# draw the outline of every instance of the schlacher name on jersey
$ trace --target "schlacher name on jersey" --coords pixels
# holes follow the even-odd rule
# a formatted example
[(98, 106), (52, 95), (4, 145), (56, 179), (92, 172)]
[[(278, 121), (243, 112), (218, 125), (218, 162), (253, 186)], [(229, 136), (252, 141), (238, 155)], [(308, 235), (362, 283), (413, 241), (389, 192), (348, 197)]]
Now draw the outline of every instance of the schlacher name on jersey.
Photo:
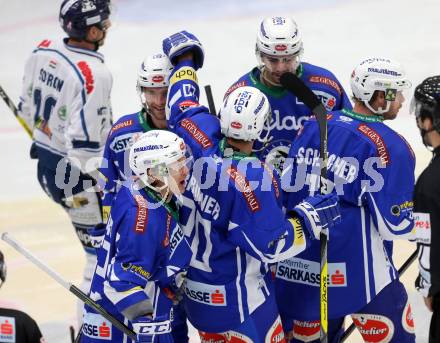
[[(278, 263), (276, 277), (290, 282), (306, 284), (307, 285), (319, 287), (320, 285), (320, 263), (298, 258), (290, 258), (292, 259), (285, 260)], [(346, 263), (328, 263), (328, 273), (329, 287), (347, 287)]]

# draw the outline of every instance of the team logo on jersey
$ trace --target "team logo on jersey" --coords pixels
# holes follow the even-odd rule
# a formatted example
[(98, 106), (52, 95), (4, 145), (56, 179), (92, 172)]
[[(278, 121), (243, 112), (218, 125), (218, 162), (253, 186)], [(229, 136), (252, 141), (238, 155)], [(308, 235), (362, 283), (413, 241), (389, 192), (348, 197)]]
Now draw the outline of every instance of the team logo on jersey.
[(141, 195), (139, 194), (135, 194), (134, 197), (137, 204), (137, 211), (135, 223), (134, 227), (134, 231), (137, 233), (144, 233), (147, 225), (148, 217), (148, 211), (146, 199)]
[(226, 297), (226, 293), (225, 286), (221, 285), (212, 285), (201, 283), (187, 279), (187, 280), (184, 286), (187, 297), (194, 301), (207, 305), (214, 306), (227, 306)]
[(233, 91), (238, 88), (243, 87), (247, 85), (247, 82), (245, 81), (242, 81), (238, 82), (230, 87), (226, 92), (224, 98), (225, 98)]
[(342, 94), (342, 90), (338, 83), (334, 80), (323, 76), (311, 76), (309, 79), (309, 81), (313, 83), (317, 83), (324, 84), (333, 88), (337, 91), (340, 96)]
[(306, 321), (294, 320), (293, 323), (293, 331), (292, 329), (293, 337), (296, 339), (303, 342), (309, 342), (314, 341), (319, 339), (320, 335), (320, 320), (312, 321)]
[(411, 309), (411, 307), (408, 301), (407, 302), (404, 309), (404, 310), (402, 314), (402, 324), (403, 328), (409, 333), (413, 335), (415, 331), (413, 315)]
[[(320, 266), (319, 262), (316, 262), (298, 258), (291, 258), (278, 263), (276, 277), (285, 280), (289, 282), (305, 284), (308, 285), (318, 287), (320, 286)], [(328, 287), (347, 287), (347, 280), (346, 263), (328, 263)]]
[(262, 156), (267, 164), (274, 167), (281, 176), (282, 171), (284, 167), (284, 163), (288, 155), (290, 147), (290, 142), (287, 140), (277, 140), (269, 143), (262, 152)]
[(382, 315), (364, 314), (353, 314), (352, 319), (358, 330), (361, 334), (365, 342), (378, 343), (386, 343), (390, 342), (393, 337), (395, 331), (393, 322), (387, 317)]
[(106, 319), (98, 314), (90, 313), (86, 313), (83, 317), (82, 333), (86, 336), (92, 338), (103, 340), (112, 340), (112, 326), (111, 322)]
[(81, 62), (76, 63), (85, 79), (85, 86), (87, 93), (88, 94), (89, 94), (93, 91), (94, 87), (94, 80), (92, 72), (88, 64), (84, 61), (79, 61)]
[(374, 130), (365, 124), (360, 124), (358, 127), (358, 131), (359, 131), (371, 140), (376, 146), (378, 155), (383, 165), (386, 166), (389, 162), (390, 164), (390, 158), (388, 150), (382, 137)]
[(16, 341), (16, 329), (15, 318), (13, 317), (0, 316), (0, 340), (1, 342), (10, 343), (15, 343)]
[(230, 166), (226, 171), (234, 182), (237, 190), (241, 192), (244, 197), (247, 204), (249, 208), (252, 212), (256, 212), (260, 210), (260, 204), (254, 192), (250, 186), (248, 181), (245, 176), (238, 171), (235, 166)]
[(186, 118), (182, 120), (180, 124), (182, 128), (186, 130), (199, 145), (204, 149), (206, 149), (212, 146), (213, 146), (213, 144), (207, 135), (202, 131), (200, 129), (192, 120)]

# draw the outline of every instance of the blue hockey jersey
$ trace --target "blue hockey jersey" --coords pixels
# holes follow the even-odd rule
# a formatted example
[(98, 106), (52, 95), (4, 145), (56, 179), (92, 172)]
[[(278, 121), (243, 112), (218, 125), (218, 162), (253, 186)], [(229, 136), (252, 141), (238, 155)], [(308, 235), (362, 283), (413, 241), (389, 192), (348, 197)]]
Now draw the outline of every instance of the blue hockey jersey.
[(136, 139), (143, 133), (156, 128), (149, 121), (144, 109), (141, 111), (121, 117), (112, 127), (110, 131), (105, 145), (102, 165), (99, 169), (100, 173), (100, 178), (99, 180), (100, 188), (103, 192), (102, 202), (103, 210), (103, 218), (106, 224), (113, 199), (124, 181), (132, 174), (128, 161), (130, 148)]
[[(252, 86), (261, 90), (268, 98), (272, 111), (272, 119), (270, 123), (270, 127), (263, 131), (262, 137), (266, 136), (265, 132), (269, 129), (270, 133), (268, 137), (269, 142), (266, 146), (260, 141), (255, 141), (254, 148), (257, 152), (257, 156), (268, 163), (275, 166), (278, 170), (282, 170), (282, 164), (287, 155), (291, 143), (299, 130), (312, 113), (310, 109), (299, 100), (290, 92), (283, 88), (279, 87), (268, 87), (260, 81), (260, 72), (259, 68), (255, 68), (243, 76), (229, 88), (225, 95), (225, 97), (231, 93), (236, 88), (244, 86)], [(342, 86), (333, 74), (329, 71), (323, 68), (307, 63), (302, 62), (298, 68), (297, 73), (298, 77), (321, 99), (328, 111), (335, 110), (339, 110), (345, 107), (351, 109), (351, 104)]]
[(167, 106), (169, 128), (184, 139), (194, 158), (194, 163), (185, 194), (187, 211), (191, 213), (183, 220), (189, 229), (186, 233), (190, 239), (193, 256), (188, 272), (185, 287), (185, 305), (189, 320), (199, 330), (210, 332), (221, 332), (235, 328), (268, 298), (274, 296), (273, 283), (268, 273), (268, 263), (289, 257), (303, 250), (307, 244), (298, 219), (286, 220), (281, 209), (281, 192), (278, 180), (272, 169), (255, 157), (235, 152), (227, 143), (221, 132), (219, 119), (210, 113), (206, 107), (199, 105), (199, 88), (195, 71), (191, 61), (185, 61), (177, 64), (170, 78), (170, 87)]
[[(129, 322), (126, 317), (135, 314), (143, 316), (146, 312), (138, 314), (149, 300), (154, 307), (153, 318), (170, 313), (172, 304), (163, 289), (175, 274), (187, 267), (191, 258), (191, 251), (181, 228), (177, 223), (178, 218), (177, 209), (173, 207), (171, 203), (162, 204), (157, 194), (148, 188), (138, 189), (137, 184), (127, 183), (119, 191), (112, 206), (105, 236), (102, 245), (98, 250), (98, 259), (89, 296), (115, 317), (130, 326)], [(93, 342), (100, 339), (108, 339), (114, 342), (122, 342), (123, 334), (107, 320), (103, 318), (86, 304), (85, 309), (83, 331), (83, 342)], [(102, 326), (110, 328), (102, 330)], [(101, 336), (101, 331), (106, 334)]]
[[(415, 157), (408, 143), (399, 135), (382, 122), (382, 117), (361, 115), (346, 109), (328, 114), (328, 187), (335, 187), (340, 199), (340, 206), (342, 222), (331, 231), (328, 244), (329, 296), (329, 318), (339, 317), (355, 312), (371, 301), (383, 288), (398, 277), (392, 259), (389, 241), (400, 238), (408, 238), (413, 228), (413, 206), (412, 199), (414, 180)], [(320, 246), (319, 241), (313, 241), (309, 249), (293, 258), (278, 263), (276, 275), (276, 292), (280, 313), (290, 317), (305, 320), (319, 320)], [(316, 118), (306, 122), (303, 129), (292, 144), (282, 177), (283, 189), (289, 189), (285, 196), (287, 210), (291, 209), (309, 194), (319, 189), (319, 130)]]

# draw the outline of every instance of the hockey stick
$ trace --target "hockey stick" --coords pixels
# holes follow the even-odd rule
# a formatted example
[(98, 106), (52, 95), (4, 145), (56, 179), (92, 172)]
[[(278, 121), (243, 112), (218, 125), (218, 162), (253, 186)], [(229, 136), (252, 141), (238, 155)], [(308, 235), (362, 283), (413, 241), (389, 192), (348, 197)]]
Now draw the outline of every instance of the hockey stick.
[[(321, 177), (321, 194), (326, 193), (325, 182), (327, 174), (327, 145), (328, 141), (327, 136), (327, 110), (319, 99), (310, 88), (305, 85), (303, 81), (294, 74), (289, 72), (283, 74), (280, 79), (281, 84), (289, 91), (291, 92), (309, 108), (315, 116), (319, 125), (320, 139)], [(328, 277), (327, 248), (328, 240), (326, 235), (321, 232), (320, 237), (320, 342), (327, 343), (328, 339)]]
[(18, 110), (12, 101), (0, 85), (0, 95), (10, 109), (12, 111), (16, 118), (31, 138), (33, 137), (32, 131), (24, 120), (24, 119), (19, 116)]
[[(416, 249), (402, 265), (398, 270), (398, 274), (400, 278), (405, 272), (411, 265), (416, 259), (418, 254), (418, 250)], [(353, 323), (347, 328), (349, 329), (345, 330), (341, 337), (341, 342), (344, 342), (355, 329), (356, 327), (354, 323)]]
[(118, 320), (109, 313), (102, 307), (94, 301), (73, 284), (66, 281), (57, 273), (22, 246), (6, 232), (2, 232), (1, 239), (3, 240), (28, 259), (38, 267), (50, 276), (62, 286), (69, 291), (86, 304), (91, 307), (109, 321), (117, 328), (129, 337), (134, 340), (136, 339), (136, 334), (123, 323)]
[(211, 87), (210, 85), (207, 85), (204, 87), (208, 103), (209, 109), (211, 114), (215, 115), (217, 114), (213, 97)]

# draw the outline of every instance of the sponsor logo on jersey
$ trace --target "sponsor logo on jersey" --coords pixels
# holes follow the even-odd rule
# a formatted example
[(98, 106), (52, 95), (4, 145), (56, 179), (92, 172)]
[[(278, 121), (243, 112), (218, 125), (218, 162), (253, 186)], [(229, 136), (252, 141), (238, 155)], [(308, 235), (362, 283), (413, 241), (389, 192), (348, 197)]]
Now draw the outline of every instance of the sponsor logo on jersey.
[(58, 116), (60, 120), (65, 121), (67, 118), (67, 109), (65, 105), (64, 105), (60, 107), (57, 112)]
[(199, 106), (200, 105), (196, 102), (191, 100), (187, 100), (180, 102), (178, 105), (180, 110), (183, 111), (184, 111), (190, 108)]
[(166, 228), (165, 232), (165, 236), (162, 242), (163, 247), (167, 247), (169, 245), (170, 235), (171, 217), (172, 216), (168, 213), (167, 212)]
[(261, 164), (265, 170), (269, 175), (271, 177), (272, 185), (273, 185), (276, 197), (278, 198), (280, 194), (279, 187), (278, 183), (274, 176), (272, 168), (262, 161), (260, 161)]
[(334, 107), (336, 104), (336, 99), (332, 94), (322, 91), (317, 90), (313, 90), (313, 93), (315, 93), (325, 107), (327, 111), (332, 111)]
[(327, 77), (321, 76), (311, 76), (309, 79), (310, 82), (315, 83), (319, 83), (324, 84), (333, 88), (337, 91), (340, 96), (342, 94), (342, 90), (338, 83), (334, 80)]
[(407, 302), (404, 309), (404, 310), (402, 314), (402, 325), (403, 327), (408, 333), (413, 334), (415, 331), (413, 315), (411, 309), (411, 307), (408, 301)]
[(177, 82), (184, 80), (189, 80), (198, 83), (198, 80), (196, 72), (194, 68), (186, 66), (179, 69), (173, 74), (170, 80), (170, 86), (176, 83)]
[(393, 337), (394, 333), (394, 325), (392, 321), (388, 318), (382, 315), (362, 314), (353, 314), (352, 317), (354, 323), (361, 334), (365, 342), (378, 343), (386, 343), (390, 342)]
[(207, 135), (202, 131), (200, 129), (192, 120), (185, 118), (180, 123), (181, 127), (185, 129), (200, 146), (204, 149), (206, 149), (212, 146), (213, 146), (213, 144)]
[(396, 71), (384, 68), (373, 68), (369, 67), (368, 70), (368, 72), (378, 73), (381, 74), (397, 76), (401, 76), (403, 74), (396, 72)]
[(293, 320), (293, 337), (298, 340), (302, 342), (309, 342), (314, 341), (319, 339), (320, 335), (320, 320), (312, 321), (307, 321)]
[(156, 75), (152, 77), (152, 81), (155, 83), (159, 83), (164, 81), (164, 76), (160, 75)]
[(10, 343), (15, 343), (16, 341), (16, 328), (15, 319), (14, 317), (0, 316), (0, 340), (1, 342)]
[(122, 263), (121, 266), (124, 271), (130, 272), (146, 280), (148, 280), (150, 277), (152, 275), (141, 266), (132, 264), (133, 263)]
[(403, 212), (404, 213), (410, 211), (414, 210), (413, 209), (414, 204), (413, 201), (407, 201), (409, 200), (397, 205), (392, 205), (391, 208), (391, 214), (395, 215), (396, 216), (401, 216), (399, 215)]
[(236, 186), (237, 190), (238, 190), (242, 193), (249, 208), (252, 212), (256, 212), (260, 210), (260, 205), (258, 200), (255, 194), (250, 186), (248, 181), (245, 176), (238, 171), (235, 166), (230, 166), (226, 171), (234, 182)]
[(90, 313), (86, 313), (83, 318), (82, 332), (85, 336), (102, 340), (112, 340), (112, 326), (111, 322), (106, 319), (98, 314)]
[(94, 80), (92, 72), (88, 64), (84, 61), (79, 61), (81, 62), (76, 63), (85, 79), (85, 86), (87, 93), (88, 94), (89, 94), (93, 91), (94, 87)]
[[(276, 277), (291, 282), (304, 284), (319, 287), (320, 285), (320, 266), (319, 262), (316, 262), (298, 258), (291, 258), (278, 263)], [(328, 263), (328, 273), (329, 287), (346, 287), (347, 285), (346, 263)]]
[(115, 138), (110, 144), (110, 149), (115, 152), (117, 153), (129, 149), (132, 145), (134, 141), (133, 137), (133, 133), (128, 133), (123, 135), (117, 136)]
[[(283, 130), (290, 131), (298, 131), (302, 127), (304, 122), (309, 119), (309, 116), (301, 116), (297, 118), (295, 115), (289, 116), (290, 115), (285, 115), (281, 118), (279, 110), (276, 109), (272, 111), (272, 117), (269, 125), (265, 124), (264, 129), (265, 132), (274, 130), (283, 131)], [(260, 143), (262, 141), (259, 139)], [(301, 104), (303, 103), (298, 102)], [(263, 136), (265, 135), (260, 135)]]
[(245, 81), (242, 81), (238, 82), (233, 85), (229, 88), (225, 94), (224, 98), (225, 98), (232, 92), (236, 89), (242, 87), (243, 87), (247, 85), (247, 82)]
[(338, 119), (336, 120), (338, 121), (346, 123), (350, 123), (353, 122), (353, 119), (349, 117), (341, 115), (340, 115)]
[(378, 155), (383, 165), (386, 166), (389, 162), (390, 164), (390, 157), (387, 148), (383, 139), (377, 132), (365, 124), (361, 124), (358, 126), (358, 130), (371, 140), (376, 146)]
[(180, 243), (183, 239), (184, 237), (184, 233), (182, 227), (179, 226), (181, 225), (176, 225), (175, 230), (174, 228), (173, 233), (170, 242), (170, 251), (169, 255), (172, 256), (175, 249)]
[(227, 306), (226, 297), (226, 293), (225, 286), (221, 285), (214, 285), (206, 284), (194, 281), (188, 279), (184, 286), (185, 290), (185, 293), (189, 299), (206, 305), (215, 306)]
[(135, 223), (134, 227), (134, 231), (137, 233), (144, 233), (146, 228), (148, 217), (148, 212), (147, 203), (145, 199), (142, 195), (138, 194), (134, 194), (134, 198), (137, 204), (137, 211)]
[(279, 315), (277, 318), (271, 326), (268, 331), (266, 335), (265, 340), (264, 342), (271, 343), (275, 343), (286, 342), (282, 325)]
[(50, 46), (51, 42), (51, 40), (46, 39), (42, 41), (38, 44), (37, 48), (38, 47), (39, 48), (46, 48)]
[(116, 131), (122, 128), (128, 127), (132, 125), (133, 125), (133, 120), (131, 119), (124, 121), (113, 126), (111, 130), (110, 134), (112, 134)]

